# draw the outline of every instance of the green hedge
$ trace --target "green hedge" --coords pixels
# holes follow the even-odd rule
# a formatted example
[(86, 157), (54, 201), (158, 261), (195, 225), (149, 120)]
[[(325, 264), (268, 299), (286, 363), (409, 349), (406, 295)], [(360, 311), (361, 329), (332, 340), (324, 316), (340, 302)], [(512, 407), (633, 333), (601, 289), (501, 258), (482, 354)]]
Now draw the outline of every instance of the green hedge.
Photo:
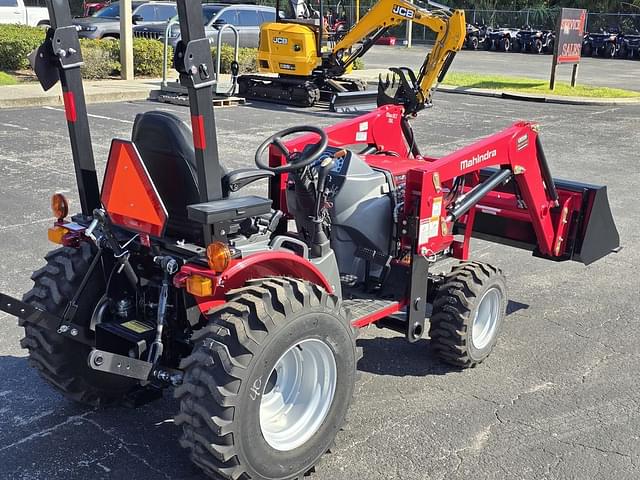
[(44, 29), (33, 27), (14, 25), (0, 25), (0, 70), (19, 70), (29, 68), (28, 54), (38, 47), (44, 39), (45, 35)]
[[(44, 30), (40, 28), (12, 25), (0, 25), (0, 70), (11, 71), (29, 69), (28, 54), (41, 45), (45, 35)], [(84, 78), (91, 79), (101, 79), (120, 74), (120, 47), (118, 41), (81, 39), (81, 47), (84, 63), (81, 70)], [(162, 74), (163, 44), (155, 40), (134, 38), (133, 45), (135, 75), (158, 77)], [(171, 59), (171, 51), (168, 59)]]
[[(251, 73), (257, 71), (257, 49), (253, 48), (239, 48), (238, 53), (239, 73)], [(231, 65), (234, 60), (234, 48), (229, 45), (222, 45), (221, 50), (221, 58), (220, 73), (231, 73)], [(215, 69), (216, 53), (217, 48), (212, 48), (212, 56)]]
[[(39, 46), (44, 39), (45, 33), (41, 28), (11, 25), (0, 25), (0, 70), (11, 71), (29, 69), (28, 54)], [(81, 46), (84, 62), (82, 69), (83, 77), (87, 79), (103, 79), (120, 73), (120, 47), (118, 41), (81, 39)], [(162, 75), (163, 44), (156, 40), (150, 39), (134, 38), (133, 44), (134, 62), (134, 75), (139, 76), (158, 77)], [(238, 54), (238, 61), (241, 73), (257, 72), (257, 48), (240, 48)], [(230, 73), (232, 63), (234, 59), (234, 51), (231, 45), (223, 45), (221, 51), (221, 73)], [(354, 69), (363, 69), (363, 62), (359, 59), (354, 64)], [(212, 55), (215, 64), (215, 48), (212, 48)], [(172, 52), (169, 52), (168, 61), (172, 62)]]

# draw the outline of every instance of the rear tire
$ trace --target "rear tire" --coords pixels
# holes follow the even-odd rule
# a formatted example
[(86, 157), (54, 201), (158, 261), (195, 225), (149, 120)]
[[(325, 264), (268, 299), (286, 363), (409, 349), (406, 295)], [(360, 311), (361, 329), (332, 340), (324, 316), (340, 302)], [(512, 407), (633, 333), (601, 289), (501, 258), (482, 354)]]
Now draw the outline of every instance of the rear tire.
[[(120, 402), (136, 387), (135, 382), (126, 378), (95, 371), (88, 366), (87, 358), (91, 349), (87, 346), (56, 333), (26, 319), (21, 318), (18, 323), (25, 328), (25, 336), (21, 341), (21, 346), (29, 350), (29, 361), (46, 381), (68, 398), (76, 402), (96, 407)], [(55, 315), (61, 316), (83, 279), (94, 256), (91, 246), (83, 241), (78, 248), (65, 247), (54, 250), (46, 255), (47, 265), (33, 273), (34, 287), (22, 297), (25, 302)], [(83, 326), (89, 334), (89, 323), (93, 310), (105, 291), (104, 279), (101, 271), (95, 270), (78, 301), (78, 309), (74, 318), (75, 322)]]
[(509, 52), (511, 48), (511, 39), (508, 37), (504, 37), (504, 38), (500, 40), (500, 50), (504, 52)]
[[(174, 391), (180, 402), (180, 413), (175, 420), (184, 430), (179, 444), (189, 450), (192, 461), (213, 478), (290, 480), (301, 478), (312, 470), (332, 444), (343, 423), (353, 394), (359, 350), (355, 345), (355, 333), (338, 299), (317, 286), (306, 282), (285, 278), (254, 280), (250, 285), (228, 293), (227, 304), (210, 312), (208, 325), (195, 333), (193, 353), (180, 364), (185, 373), (183, 384)], [(305, 357), (305, 363), (294, 360)]]
[(430, 329), (431, 340), (437, 356), (445, 362), (463, 368), (473, 367), (485, 360), (495, 346), (506, 311), (507, 302), (505, 278), (501, 271), (490, 265), (477, 262), (462, 262), (447, 275), (439, 288), (433, 307)]

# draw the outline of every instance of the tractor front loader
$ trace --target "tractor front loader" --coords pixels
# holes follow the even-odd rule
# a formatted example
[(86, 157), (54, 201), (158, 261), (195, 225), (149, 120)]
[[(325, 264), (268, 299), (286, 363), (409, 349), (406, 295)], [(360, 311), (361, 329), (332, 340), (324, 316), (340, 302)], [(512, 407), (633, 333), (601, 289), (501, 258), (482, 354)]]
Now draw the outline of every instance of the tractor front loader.
[[(574, 260), (589, 264), (619, 247), (618, 235), (610, 212), (605, 187), (553, 180), (535, 124), (522, 122), (440, 159), (421, 154), (408, 121), (420, 108), (420, 97), (406, 78), (379, 109), (323, 130), (313, 126), (290, 127), (266, 139), (255, 154), (256, 168), (225, 172), (218, 155), (211, 86), (212, 60), (204, 32), (200, 0), (178, 0), (181, 36), (173, 61), (190, 98), (191, 129), (169, 112), (149, 111), (136, 117), (131, 140), (113, 139), (101, 189), (97, 180), (80, 73), (82, 54), (66, 0), (47, 0), (52, 24), (45, 41), (33, 58), (35, 69), (45, 89), (61, 81), (82, 212), (69, 216), (67, 199), (56, 193), (51, 201), (56, 220), (47, 236), (60, 247), (45, 255), (46, 264), (32, 275), (34, 286), (21, 300), (0, 293), (0, 309), (19, 318), (31, 363), (48, 383), (71, 400), (94, 406), (147, 403), (172, 386), (181, 406), (174, 420), (182, 430), (181, 445), (200, 468), (212, 478), (298, 480), (313, 470), (342, 426), (353, 395), (360, 349), (354, 343), (358, 328), (372, 323), (401, 332), (412, 343), (428, 334), (442, 360), (461, 368), (477, 365), (493, 351), (508, 302), (505, 278), (497, 266), (469, 260), (472, 235), (523, 248), (551, 261)], [(269, 198), (241, 194), (244, 185), (263, 179), (269, 180)], [(433, 265), (450, 257), (460, 261), (447, 275), (434, 274)]]

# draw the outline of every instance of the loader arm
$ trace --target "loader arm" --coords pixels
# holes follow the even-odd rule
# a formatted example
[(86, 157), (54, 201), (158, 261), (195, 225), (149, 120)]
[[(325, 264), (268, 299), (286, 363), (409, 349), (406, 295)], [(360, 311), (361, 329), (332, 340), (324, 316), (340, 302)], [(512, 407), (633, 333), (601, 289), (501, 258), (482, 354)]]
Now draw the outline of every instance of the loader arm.
[[(420, 71), (417, 81), (420, 95), (426, 100), (430, 97), (430, 93), (435, 83), (441, 81), (456, 53), (462, 48), (466, 32), (466, 27), (464, 11), (458, 10), (450, 11), (444, 8), (435, 8), (431, 10), (418, 6), (406, 0), (380, 0), (359, 22), (355, 24), (335, 46), (332, 51), (332, 61), (343, 71), (357, 59), (364, 55), (377, 39), (391, 27), (398, 25), (406, 21), (412, 21), (428, 28), (436, 33), (436, 39), (432, 49), (425, 59)], [(359, 42), (364, 42), (358, 47), (345, 57), (344, 52)]]

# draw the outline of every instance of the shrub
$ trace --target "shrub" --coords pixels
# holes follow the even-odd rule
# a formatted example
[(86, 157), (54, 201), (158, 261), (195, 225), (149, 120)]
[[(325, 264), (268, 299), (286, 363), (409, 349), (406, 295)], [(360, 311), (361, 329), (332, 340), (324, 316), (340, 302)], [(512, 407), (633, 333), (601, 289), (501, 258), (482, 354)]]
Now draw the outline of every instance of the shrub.
[(362, 58), (357, 58), (353, 63), (353, 70), (363, 70), (364, 68), (364, 60), (363, 62)]
[[(257, 71), (257, 48), (240, 48), (238, 51), (238, 55), (239, 73), (251, 73)], [(222, 45), (221, 50), (221, 60), (220, 73), (231, 73), (231, 65), (234, 60), (234, 48), (229, 45)], [(212, 53), (213, 63), (215, 69), (216, 55), (216, 48), (212, 48)]]
[(81, 68), (83, 78), (88, 79), (104, 79), (114, 74), (120, 67), (119, 58), (119, 50), (117, 47), (117, 42), (100, 40), (80, 39), (81, 48), (84, 64)]
[(44, 30), (40, 28), (16, 25), (0, 25), (0, 70), (19, 70), (29, 68), (29, 62), (27, 56), (43, 42), (45, 35)]
[[(135, 38), (133, 43), (134, 65), (134, 75), (158, 77), (162, 75), (163, 47), (163, 43), (152, 39)], [(169, 51), (168, 59), (172, 59), (172, 53)]]

